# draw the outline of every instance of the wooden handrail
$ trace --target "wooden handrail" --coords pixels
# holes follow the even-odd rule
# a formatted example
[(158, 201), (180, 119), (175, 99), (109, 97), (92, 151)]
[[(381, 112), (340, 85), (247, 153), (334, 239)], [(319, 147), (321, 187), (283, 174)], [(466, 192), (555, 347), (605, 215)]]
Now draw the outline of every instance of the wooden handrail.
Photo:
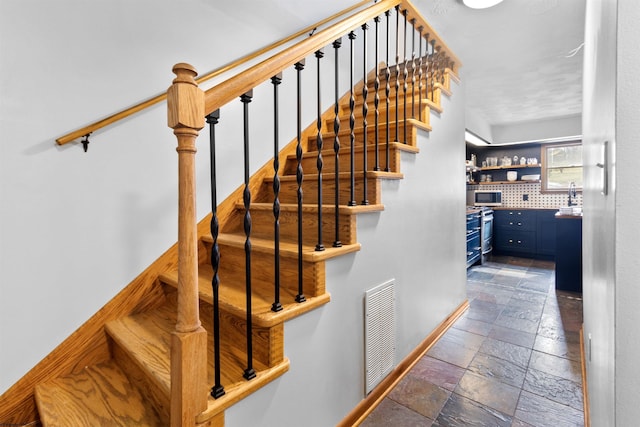
[[(371, 2), (371, 0), (363, 0), (358, 3), (301, 30), (292, 35), (272, 44), (248, 54), (240, 58), (197, 78), (196, 82), (200, 84), (218, 76), (256, 58), (322, 26)], [(89, 125), (57, 138), (55, 142), (59, 145), (66, 144), (134, 114), (165, 100), (167, 97), (166, 91), (158, 95)]]
[(407, 11), (407, 19), (416, 19), (417, 25), (424, 27), (423, 31), (429, 33), (431, 38), (436, 40), (436, 47), (440, 52), (445, 52), (454, 63), (451, 69), (455, 73), (460, 65), (459, 60), (409, 1), (397, 0), (383, 0), (333, 25), (253, 66), (239, 74), (211, 88), (205, 92), (205, 113), (209, 114), (270, 78), (274, 75), (334, 41), (336, 39), (359, 27), (371, 19), (398, 5), (404, 6)]

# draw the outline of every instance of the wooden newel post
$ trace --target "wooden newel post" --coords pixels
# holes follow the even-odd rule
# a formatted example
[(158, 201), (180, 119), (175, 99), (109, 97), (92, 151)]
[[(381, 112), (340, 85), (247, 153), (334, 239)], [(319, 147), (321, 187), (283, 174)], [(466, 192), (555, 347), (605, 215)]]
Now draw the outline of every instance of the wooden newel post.
[(197, 72), (190, 64), (180, 63), (172, 67), (176, 77), (167, 92), (168, 118), (168, 126), (174, 129), (178, 144), (177, 148), (179, 165), (178, 260), (178, 308), (176, 329), (172, 336), (171, 351), (171, 427), (195, 426), (196, 416), (206, 409), (208, 393), (206, 379), (207, 356), (206, 351), (206, 332), (201, 325), (199, 317), (196, 201), (195, 180), (195, 167), (196, 139), (200, 129), (204, 128), (204, 94), (195, 81)]

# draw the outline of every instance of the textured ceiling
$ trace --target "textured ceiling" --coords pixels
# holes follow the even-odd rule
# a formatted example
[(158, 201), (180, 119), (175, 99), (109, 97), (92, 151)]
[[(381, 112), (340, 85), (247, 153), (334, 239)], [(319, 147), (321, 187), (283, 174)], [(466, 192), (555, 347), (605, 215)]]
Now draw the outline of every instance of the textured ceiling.
[(492, 125), (502, 125), (511, 123), (552, 118), (580, 114), (582, 110), (582, 72), (585, 6), (585, 0), (506, 0), (490, 9), (476, 10), (465, 7), (460, 0), (412, 0), (427, 20), (462, 61), (466, 90), (467, 107), (474, 111)]

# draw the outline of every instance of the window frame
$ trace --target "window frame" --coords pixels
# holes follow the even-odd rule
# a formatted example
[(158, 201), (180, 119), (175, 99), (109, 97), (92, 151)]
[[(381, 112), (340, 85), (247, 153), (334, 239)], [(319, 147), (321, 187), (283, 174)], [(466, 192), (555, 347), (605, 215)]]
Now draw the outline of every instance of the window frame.
[[(559, 167), (553, 168), (548, 168), (547, 150), (552, 148), (563, 147), (578, 146), (582, 147), (582, 140), (577, 140), (559, 143), (542, 144), (541, 148), (541, 193), (564, 193), (569, 190), (569, 186), (549, 189), (548, 186), (548, 173), (549, 169), (556, 169)], [(565, 168), (575, 168), (577, 167), (584, 168), (584, 162), (582, 161), (579, 165), (565, 166)], [(582, 186), (576, 186), (576, 191), (581, 194), (583, 187)]]

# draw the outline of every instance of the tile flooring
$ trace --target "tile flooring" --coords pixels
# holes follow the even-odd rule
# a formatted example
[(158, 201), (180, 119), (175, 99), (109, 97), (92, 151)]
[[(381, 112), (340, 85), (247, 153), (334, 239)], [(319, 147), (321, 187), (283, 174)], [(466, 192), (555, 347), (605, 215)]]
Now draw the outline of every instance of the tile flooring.
[(563, 427), (584, 425), (582, 396), (579, 333), (582, 322), (582, 301), (579, 294), (555, 291), (554, 263), (513, 257), (494, 257), (491, 262), (470, 268), (467, 275), (469, 308), (399, 383), (361, 425), (365, 427), (392, 426), (462, 426)]

